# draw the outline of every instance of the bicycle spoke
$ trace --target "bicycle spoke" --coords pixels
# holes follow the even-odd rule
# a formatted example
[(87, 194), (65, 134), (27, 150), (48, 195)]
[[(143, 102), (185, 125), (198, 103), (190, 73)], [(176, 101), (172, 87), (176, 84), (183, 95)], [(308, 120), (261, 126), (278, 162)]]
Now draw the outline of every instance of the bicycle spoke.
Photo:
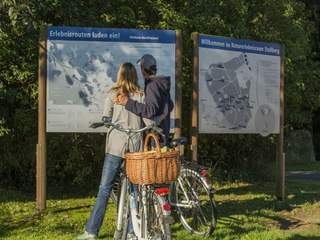
[(185, 169), (182, 173), (178, 180), (176, 184), (176, 206), (179, 212), (181, 221), (184, 227), (188, 230), (196, 234), (204, 236), (208, 236), (214, 228), (216, 223), (215, 216), (215, 211), (213, 203), (213, 200), (210, 196), (205, 184), (197, 173), (192, 170)]
[(208, 221), (205, 216), (204, 212), (202, 211), (201, 206), (197, 205), (196, 205), (199, 210), (199, 213), (202, 214), (200, 216), (198, 215), (200, 220), (201, 218), (201, 217), (199, 217), (202, 216), (202, 218), (202, 219), (205, 221), (201, 223), (206, 224), (208, 223)]

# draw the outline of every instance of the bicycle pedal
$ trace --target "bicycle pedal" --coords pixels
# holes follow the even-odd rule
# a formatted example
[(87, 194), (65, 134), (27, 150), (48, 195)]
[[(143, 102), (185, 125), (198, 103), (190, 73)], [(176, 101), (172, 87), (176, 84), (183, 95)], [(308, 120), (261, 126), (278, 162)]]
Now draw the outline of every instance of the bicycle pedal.
[(171, 224), (173, 224), (175, 221), (173, 217), (171, 216), (163, 216), (164, 218), (164, 223)]

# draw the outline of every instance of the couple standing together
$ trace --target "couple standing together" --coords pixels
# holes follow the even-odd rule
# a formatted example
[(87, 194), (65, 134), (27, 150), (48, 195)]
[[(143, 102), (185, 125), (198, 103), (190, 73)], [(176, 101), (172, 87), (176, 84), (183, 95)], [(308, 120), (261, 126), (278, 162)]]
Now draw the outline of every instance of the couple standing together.
[[(146, 54), (137, 62), (140, 64), (142, 74), (145, 80), (144, 92), (139, 88), (137, 73), (133, 64), (127, 62), (120, 65), (117, 76), (116, 84), (110, 90), (107, 95), (104, 108), (103, 117), (112, 118), (112, 122), (120, 125), (124, 128), (138, 129), (142, 127), (143, 122), (148, 125), (156, 121), (162, 129), (168, 139), (170, 128), (170, 113), (173, 108), (173, 103), (170, 97), (170, 77), (160, 76), (156, 76), (157, 70), (157, 66), (155, 58), (152, 55)], [(127, 135), (117, 130), (111, 130), (107, 132), (106, 147), (106, 152), (100, 184), (95, 204), (90, 216), (85, 226), (85, 232), (76, 239), (83, 240), (96, 239), (103, 221), (107, 205), (117, 173), (121, 166), (126, 150), (127, 149), (133, 152), (140, 151), (142, 144), (142, 136), (139, 134), (127, 141)], [(135, 239), (133, 232), (132, 227), (128, 228), (128, 239)]]

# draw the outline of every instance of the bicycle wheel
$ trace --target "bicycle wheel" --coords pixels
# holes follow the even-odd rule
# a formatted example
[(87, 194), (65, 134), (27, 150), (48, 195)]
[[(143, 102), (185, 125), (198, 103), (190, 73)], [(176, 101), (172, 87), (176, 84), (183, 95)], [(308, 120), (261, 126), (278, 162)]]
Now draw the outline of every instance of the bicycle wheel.
[(149, 218), (148, 221), (148, 227), (149, 237), (152, 239), (171, 240), (171, 229), (170, 225), (166, 220), (165, 222), (165, 218), (163, 214), (161, 203), (156, 194), (152, 194), (151, 198), (148, 204), (149, 204), (148, 213)]
[[(129, 210), (129, 203), (128, 184), (127, 185), (128, 179), (124, 176), (122, 176), (119, 182), (121, 182), (118, 184), (122, 187), (117, 191), (117, 222), (114, 237), (115, 240), (126, 240), (127, 238), (127, 232), (129, 217), (130, 217)], [(120, 221), (121, 223), (118, 222)]]
[(203, 236), (210, 236), (214, 230), (216, 226), (217, 216), (216, 205), (213, 197), (206, 185), (204, 181), (201, 177), (196, 171), (189, 169), (182, 169), (179, 177), (174, 185), (174, 190), (173, 192), (175, 199), (173, 200), (177, 208), (180, 220), (185, 229), (195, 234)]

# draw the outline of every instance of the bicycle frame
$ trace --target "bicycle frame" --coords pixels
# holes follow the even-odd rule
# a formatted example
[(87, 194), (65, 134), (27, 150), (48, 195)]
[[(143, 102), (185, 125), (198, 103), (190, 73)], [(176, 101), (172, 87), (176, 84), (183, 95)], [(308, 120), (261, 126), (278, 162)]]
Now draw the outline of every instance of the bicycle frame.
[(116, 232), (121, 235), (124, 230), (123, 227), (123, 222), (122, 220), (123, 212), (125, 205), (125, 197), (127, 196), (128, 190), (128, 181), (127, 177), (124, 177), (122, 182), (121, 183), (120, 193), (120, 197), (118, 205), (118, 215), (116, 227)]
[(173, 202), (170, 197), (170, 204), (175, 207), (180, 207), (191, 208), (189, 209), (193, 208), (193, 204), (191, 203), (194, 202), (190, 200), (188, 195), (182, 183), (182, 182), (181, 178), (178, 178), (177, 180), (179, 183), (186, 199), (187, 199), (187, 203), (186, 204)]

